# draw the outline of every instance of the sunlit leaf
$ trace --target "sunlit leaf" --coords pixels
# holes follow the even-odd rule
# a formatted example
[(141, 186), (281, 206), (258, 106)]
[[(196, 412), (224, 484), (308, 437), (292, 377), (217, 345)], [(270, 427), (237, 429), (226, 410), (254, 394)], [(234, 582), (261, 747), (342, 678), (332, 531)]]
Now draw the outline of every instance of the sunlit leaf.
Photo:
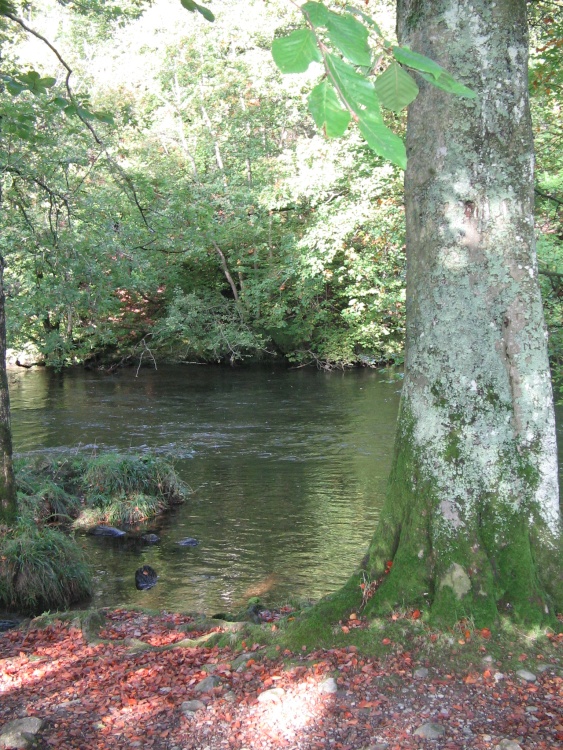
[(290, 35), (276, 39), (272, 42), (272, 55), (276, 64), (282, 73), (298, 73), (305, 72), (312, 61), (321, 61), (322, 58), (317, 46), (315, 34), (309, 29), (300, 29), (292, 32)]
[(400, 47), (394, 46), (392, 49), (393, 55), (398, 62), (410, 68), (418, 71), (427, 73), (437, 79), (444, 72), (444, 68), (429, 58), (404, 47)]
[(183, 7), (191, 12), (199, 12), (207, 20), (212, 22), (215, 18), (213, 13), (206, 7), (200, 5), (193, 0), (180, 0)]
[(372, 83), (354, 70), (354, 68), (334, 55), (328, 54), (326, 58), (327, 65), (332, 82), (339, 94), (353, 111), (358, 115), (367, 112), (370, 116), (381, 118), (378, 100)]
[(326, 80), (324, 80), (314, 88), (308, 99), (308, 107), (318, 127), (324, 128), (325, 132), (328, 137), (339, 137), (346, 131), (351, 119), (350, 113), (343, 107), (331, 84)]
[(378, 24), (367, 14), (361, 10), (350, 5), (345, 6), (345, 10), (357, 16), (363, 20), (367, 25), (374, 29), (376, 33), (379, 37), (383, 38), (383, 35)]
[(371, 55), (367, 42), (368, 36), (368, 32), (364, 25), (362, 24), (349, 14), (337, 14), (329, 11), (327, 24), (328, 34), (331, 41), (349, 61), (357, 65), (368, 67), (371, 63)]
[(301, 6), (301, 11), (303, 12), (314, 27), (323, 27), (327, 25), (328, 17), (328, 10), (322, 3), (310, 1)]
[(389, 67), (375, 80), (374, 87), (381, 105), (395, 112), (398, 112), (409, 105), (417, 96), (419, 89), (412, 77), (399, 65), (393, 61)]
[(419, 71), (419, 74), (426, 80), (436, 87), (453, 94), (467, 98), (476, 98), (477, 94), (473, 90), (458, 82), (451, 74), (444, 70), (443, 71), (437, 80), (431, 75)]
[(394, 133), (384, 124), (382, 120), (363, 114), (358, 117), (358, 126), (363, 136), (371, 149), (381, 156), (395, 164), (403, 169), (406, 168), (407, 159), (405, 145), (401, 138)]

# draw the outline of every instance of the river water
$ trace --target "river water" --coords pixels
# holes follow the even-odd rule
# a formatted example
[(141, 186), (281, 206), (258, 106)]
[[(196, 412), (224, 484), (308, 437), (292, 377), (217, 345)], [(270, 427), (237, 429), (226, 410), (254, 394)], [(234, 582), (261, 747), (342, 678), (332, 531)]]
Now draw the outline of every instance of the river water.
[[(336, 589), (352, 572), (368, 546), (382, 502), (392, 452), (401, 380), (393, 371), (356, 370), (344, 373), (325, 373), (314, 370), (261, 367), (231, 369), (196, 365), (122, 371), (115, 375), (76, 371), (58, 374), (41, 369), (10, 373), (14, 449), (20, 456), (36, 452), (153, 451), (170, 459), (194, 493), (178, 510), (147, 525), (146, 530), (156, 532), (162, 540), (156, 545), (145, 545), (131, 537), (118, 540), (87, 536), (79, 537), (95, 570), (95, 606), (141, 605), (154, 608), (212, 613), (236, 608), (254, 594), (267, 602), (319, 597)], [(150, 591), (136, 591), (133, 572), (144, 563), (156, 568), (160, 580)], [(200, 541), (197, 547), (180, 547), (175, 542), (190, 535)]]

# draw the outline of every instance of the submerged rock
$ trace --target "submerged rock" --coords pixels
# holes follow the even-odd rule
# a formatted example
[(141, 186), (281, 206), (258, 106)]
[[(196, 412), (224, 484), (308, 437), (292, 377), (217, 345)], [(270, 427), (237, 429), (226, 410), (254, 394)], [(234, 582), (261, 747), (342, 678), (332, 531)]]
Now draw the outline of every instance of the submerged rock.
[(188, 537), (183, 539), (176, 542), (176, 544), (180, 545), (181, 546), (197, 546), (199, 542), (194, 538)]
[(135, 572), (135, 582), (137, 590), (146, 590), (151, 588), (156, 585), (158, 578), (156, 571), (150, 565), (144, 565)]
[(157, 535), (153, 533), (142, 534), (141, 539), (142, 541), (148, 544), (154, 544), (160, 541), (160, 537)]
[(91, 530), (91, 534), (98, 536), (119, 537), (125, 536), (126, 532), (111, 526), (100, 525)]

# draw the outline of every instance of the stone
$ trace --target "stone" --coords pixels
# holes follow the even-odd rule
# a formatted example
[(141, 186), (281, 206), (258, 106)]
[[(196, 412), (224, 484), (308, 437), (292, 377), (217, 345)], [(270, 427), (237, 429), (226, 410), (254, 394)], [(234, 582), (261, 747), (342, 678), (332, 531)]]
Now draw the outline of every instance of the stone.
[(191, 700), (182, 702), (181, 706), (180, 706), (182, 713), (194, 713), (198, 711), (206, 708), (206, 704), (199, 700)]
[(522, 750), (521, 746), (517, 741), (507, 739), (503, 739), (500, 743), (495, 746), (494, 750)]
[(199, 542), (195, 538), (191, 538), (190, 537), (179, 540), (175, 543), (181, 546), (197, 546)]
[(135, 572), (135, 585), (138, 590), (148, 590), (156, 585), (158, 578), (156, 571), (150, 565), (144, 565)]
[(422, 667), (417, 669), (413, 672), (413, 676), (417, 679), (425, 679), (428, 677), (429, 671), (427, 668)]
[(125, 536), (126, 532), (111, 526), (100, 525), (92, 528), (91, 534), (97, 536), (120, 537)]
[(160, 541), (160, 537), (157, 535), (153, 533), (142, 534), (141, 539), (142, 541), (148, 544), (154, 544)]
[(529, 671), (524, 669), (516, 671), (516, 676), (523, 680), (527, 682), (535, 682), (537, 678), (536, 679), (536, 675)]
[(45, 722), (37, 717), (25, 717), (25, 718), (14, 720), (7, 723), (0, 730), (0, 748), (13, 748), (18, 750), (32, 747), (35, 741), (37, 735), (43, 727)]
[(231, 663), (231, 668), (233, 671), (242, 672), (246, 667), (247, 662), (254, 656), (252, 653), (242, 653), (234, 659)]
[(210, 675), (202, 680), (194, 687), (194, 691), (198, 693), (203, 693), (208, 692), (212, 690), (219, 685), (220, 679), (215, 675)]
[(263, 703), (280, 703), (282, 699), (285, 694), (285, 690), (282, 688), (273, 688), (260, 693), (257, 697), (258, 702)]
[(325, 680), (319, 684), (318, 689), (319, 693), (324, 694), (334, 694), (337, 692), (338, 688), (336, 681), (333, 677), (330, 677)]
[(425, 739), (433, 740), (441, 738), (445, 735), (445, 730), (443, 726), (439, 724), (433, 722), (429, 722), (422, 725), (415, 730), (414, 735), (421, 737)]

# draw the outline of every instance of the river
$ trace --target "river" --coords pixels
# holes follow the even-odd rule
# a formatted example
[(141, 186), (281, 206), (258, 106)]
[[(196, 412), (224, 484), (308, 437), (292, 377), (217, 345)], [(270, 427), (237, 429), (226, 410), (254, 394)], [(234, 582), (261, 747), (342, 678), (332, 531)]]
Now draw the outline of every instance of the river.
[[(80, 535), (95, 574), (94, 606), (140, 605), (152, 608), (213, 613), (238, 608), (250, 595), (277, 602), (321, 597), (343, 584), (361, 558), (372, 535), (383, 498), (393, 444), (401, 380), (393, 371), (354, 370), (346, 373), (269, 367), (231, 368), (192, 365), (124, 370), (113, 376), (79, 370), (59, 374), (40, 369), (10, 372), (14, 449), (19, 456), (39, 452), (151, 451), (169, 458), (194, 493), (183, 506), (146, 526), (161, 537), (157, 545), (144, 545), (132, 538), (118, 540)], [(133, 572), (142, 564), (152, 565), (160, 576), (156, 587), (147, 591), (136, 591)], [(179, 547), (176, 542), (187, 535), (198, 539), (197, 547)]]

